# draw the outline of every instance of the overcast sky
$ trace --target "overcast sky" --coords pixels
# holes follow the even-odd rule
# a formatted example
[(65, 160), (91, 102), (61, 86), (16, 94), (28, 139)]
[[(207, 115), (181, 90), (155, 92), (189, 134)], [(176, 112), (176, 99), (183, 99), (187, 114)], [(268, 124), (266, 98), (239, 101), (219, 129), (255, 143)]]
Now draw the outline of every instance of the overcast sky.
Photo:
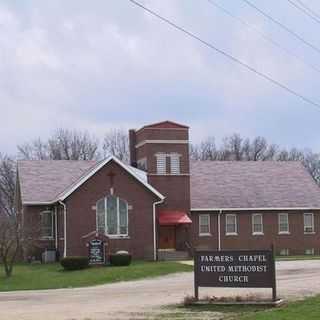
[[(287, 147), (293, 146), (311, 148), (315, 151), (320, 152), (320, 109), (305, 103), (232, 62), (152, 17), (126, 0), (63, 0), (59, 1), (27, 0), (0, 0), (0, 152), (16, 153), (16, 145), (40, 137), (46, 138), (58, 127), (85, 129), (101, 138), (109, 128), (137, 128), (145, 124), (169, 119), (191, 126), (191, 139), (195, 142), (209, 135), (215, 136), (218, 141), (224, 136), (235, 132), (250, 137), (263, 135), (271, 142)], [(302, 94), (320, 103), (320, 74), (272, 45), (204, 0), (141, 0), (144, 4), (215, 45)], [(216, 0), (216, 1), (272, 38), (310, 64), (320, 67), (320, 54), (292, 37), (248, 6), (241, 0)], [(320, 24), (305, 16), (286, 0), (250, 0), (320, 49)], [(320, 14), (320, 2), (316, 0), (303, 1)]]

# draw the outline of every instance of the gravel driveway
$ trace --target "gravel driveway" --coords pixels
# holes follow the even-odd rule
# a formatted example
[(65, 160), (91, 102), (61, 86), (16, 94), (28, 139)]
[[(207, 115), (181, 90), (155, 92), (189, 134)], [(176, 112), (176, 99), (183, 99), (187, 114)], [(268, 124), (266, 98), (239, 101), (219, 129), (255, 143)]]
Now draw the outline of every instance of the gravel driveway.
[[(78, 320), (127, 319), (142, 319), (141, 316), (144, 312), (149, 313), (153, 310), (160, 310), (161, 306), (182, 302), (184, 296), (193, 294), (193, 272), (176, 274), (145, 280), (118, 283), (86, 288), (12, 292), (6, 293), (0, 293), (0, 320), (69, 320), (74, 319)], [(277, 273), (278, 295), (290, 299), (294, 299), (320, 293), (320, 260), (310, 260), (308, 261), (285, 261), (277, 262)], [(200, 289), (200, 296), (207, 294), (219, 296), (224, 295), (234, 295), (256, 293), (271, 297), (271, 289)]]

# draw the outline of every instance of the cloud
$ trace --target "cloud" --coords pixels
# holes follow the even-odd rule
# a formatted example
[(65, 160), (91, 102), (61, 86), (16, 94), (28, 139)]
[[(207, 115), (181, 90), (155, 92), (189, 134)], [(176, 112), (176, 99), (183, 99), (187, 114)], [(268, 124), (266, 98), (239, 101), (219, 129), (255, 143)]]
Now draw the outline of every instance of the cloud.
[[(93, 6), (85, 1), (61, 1), (47, 2), (31, 0), (22, 4), (14, 1), (0, 5), (0, 104), (2, 123), (0, 129), (0, 145), (2, 151), (15, 153), (15, 145), (39, 136), (46, 137), (57, 127), (62, 126), (89, 130), (100, 137), (110, 127), (137, 127), (149, 122), (170, 119), (186, 123), (191, 126), (193, 139), (198, 140), (208, 135), (222, 136), (236, 131), (246, 135), (264, 134), (271, 139), (279, 138), (274, 133), (284, 130), (292, 134), (279, 142), (293, 144), (300, 137), (296, 129), (300, 120), (317, 114), (314, 110), (262, 79), (166, 25), (125, 1), (96, 1)], [(146, 1), (147, 5), (249, 64), (299, 91), (316, 98), (315, 88), (319, 85), (317, 77), (294, 59), (285, 55), (253, 33), (248, 31), (204, 2), (200, 3), (163, 0), (165, 1)], [(285, 47), (302, 49), (284, 35), (278, 35), (270, 25), (248, 9), (233, 5), (231, 9), (273, 37), (279, 37)], [(319, 146), (317, 126), (314, 122), (308, 129), (310, 145)], [(282, 119), (281, 124), (269, 117), (270, 113)], [(302, 28), (297, 18), (295, 27)], [(292, 16), (286, 13), (288, 19)]]

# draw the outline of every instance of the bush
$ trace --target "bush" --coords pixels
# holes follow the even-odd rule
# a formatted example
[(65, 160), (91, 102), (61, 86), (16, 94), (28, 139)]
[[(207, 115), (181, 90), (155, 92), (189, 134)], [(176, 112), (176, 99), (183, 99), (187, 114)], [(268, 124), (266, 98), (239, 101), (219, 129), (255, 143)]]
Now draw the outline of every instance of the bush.
[(131, 255), (126, 251), (119, 251), (114, 254), (111, 254), (110, 257), (110, 261), (111, 265), (116, 266), (126, 266), (130, 265), (131, 261)]
[(69, 271), (74, 270), (79, 270), (83, 269), (88, 268), (89, 264), (89, 260), (88, 257), (82, 256), (69, 256), (69, 257), (62, 258), (60, 262), (64, 269)]

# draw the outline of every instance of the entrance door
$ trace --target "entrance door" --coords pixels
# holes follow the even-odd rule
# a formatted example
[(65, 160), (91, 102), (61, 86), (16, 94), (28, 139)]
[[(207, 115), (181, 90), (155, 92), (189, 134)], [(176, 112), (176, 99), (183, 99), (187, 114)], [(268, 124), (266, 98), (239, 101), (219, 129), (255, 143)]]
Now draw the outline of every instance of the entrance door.
[(175, 226), (160, 226), (159, 235), (159, 248), (162, 249), (175, 249)]

